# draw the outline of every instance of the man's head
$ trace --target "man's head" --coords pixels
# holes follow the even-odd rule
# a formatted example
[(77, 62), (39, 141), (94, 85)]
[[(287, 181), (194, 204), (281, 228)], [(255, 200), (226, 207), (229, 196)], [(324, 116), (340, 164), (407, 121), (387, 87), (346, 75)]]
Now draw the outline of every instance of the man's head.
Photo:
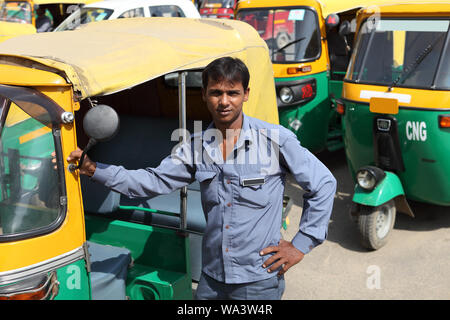
[(228, 57), (224, 57), (215, 60), (208, 65), (204, 70), (202, 74), (203, 90), (202, 88), (203, 99), (206, 103), (209, 110), (216, 125), (226, 128), (232, 128), (239, 127), (242, 123), (242, 106), (248, 99), (249, 90), (248, 86), (250, 77), (248, 69), (240, 59)]
[(221, 82), (225, 81), (232, 82), (236, 84), (240, 82), (242, 85), (245, 91), (248, 87), (250, 76), (247, 66), (241, 60), (237, 58), (227, 57), (219, 58), (207, 65), (202, 74), (202, 80), (203, 88), (206, 89), (208, 85), (210, 80), (214, 82)]
[(45, 16), (46, 11), (45, 8), (44, 8), (41, 6), (39, 6), (36, 11), (37, 15), (41, 17), (44, 16)]

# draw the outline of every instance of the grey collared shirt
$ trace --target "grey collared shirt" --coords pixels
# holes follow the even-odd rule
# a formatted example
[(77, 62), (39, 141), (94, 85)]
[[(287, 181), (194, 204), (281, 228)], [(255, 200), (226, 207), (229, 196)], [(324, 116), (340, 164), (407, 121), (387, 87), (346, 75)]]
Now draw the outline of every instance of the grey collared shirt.
[(297, 182), (306, 192), (303, 197), (303, 209), (298, 232), (292, 240), (293, 245), (305, 254), (324, 241), (326, 237), (336, 189), (336, 180), (328, 169), (312, 154), (301, 146), (296, 136), (290, 131), (282, 126), (270, 124), (244, 114), (243, 127), (233, 151), (224, 162), (212, 125), (202, 133), (191, 138), (174, 153), (165, 158), (157, 168), (149, 168), (134, 170), (127, 170), (121, 166), (108, 165), (99, 163), (92, 179), (128, 197), (151, 197), (172, 192), (197, 180), (200, 184), (202, 204), (207, 223), (203, 239), (202, 252), (202, 271), (218, 281), (229, 283), (242, 283), (262, 280), (274, 276), (277, 272), (269, 273), (262, 265), (269, 255), (261, 256), (260, 251), (269, 246), (276, 246), (281, 238), (283, 196), (287, 174), (291, 173)]

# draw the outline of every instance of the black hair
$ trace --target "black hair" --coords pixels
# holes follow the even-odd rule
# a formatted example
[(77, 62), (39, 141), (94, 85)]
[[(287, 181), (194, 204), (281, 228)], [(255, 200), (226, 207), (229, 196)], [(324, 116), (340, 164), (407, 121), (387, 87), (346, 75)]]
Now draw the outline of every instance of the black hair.
[(223, 57), (215, 60), (206, 66), (202, 73), (202, 84), (204, 89), (206, 89), (208, 84), (209, 79), (216, 82), (225, 81), (237, 82), (241, 82), (245, 91), (248, 87), (250, 76), (248, 69), (244, 62), (238, 58), (227, 57)]

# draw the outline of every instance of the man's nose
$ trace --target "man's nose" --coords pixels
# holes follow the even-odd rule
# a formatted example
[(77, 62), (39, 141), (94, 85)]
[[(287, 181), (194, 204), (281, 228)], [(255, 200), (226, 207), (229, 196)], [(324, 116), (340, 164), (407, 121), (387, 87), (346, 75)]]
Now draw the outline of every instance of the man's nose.
[(230, 101), (229, 96), (226, 94), (222, 94), (220, 97), (220, 102), (219, 100), (220, 105), (227, 106), (229, 105)]

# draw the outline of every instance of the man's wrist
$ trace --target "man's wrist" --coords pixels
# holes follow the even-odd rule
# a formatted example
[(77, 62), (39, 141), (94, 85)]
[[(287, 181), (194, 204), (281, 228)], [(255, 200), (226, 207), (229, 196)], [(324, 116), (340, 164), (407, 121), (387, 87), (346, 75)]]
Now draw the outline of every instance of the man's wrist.
[(86, 171), (88, 176), (91, 177), (93, 176), (96, 170), (96, 162), (92, 162), (89, 166), (87, 170)]
[(303, 232), (299, 231), (295, 236), (292, 241), (292, 244), (300, 251), (304, 254), (308, 253), (318, 245), (319, 243), (317, 240), (312, 237), (307, 235)]

